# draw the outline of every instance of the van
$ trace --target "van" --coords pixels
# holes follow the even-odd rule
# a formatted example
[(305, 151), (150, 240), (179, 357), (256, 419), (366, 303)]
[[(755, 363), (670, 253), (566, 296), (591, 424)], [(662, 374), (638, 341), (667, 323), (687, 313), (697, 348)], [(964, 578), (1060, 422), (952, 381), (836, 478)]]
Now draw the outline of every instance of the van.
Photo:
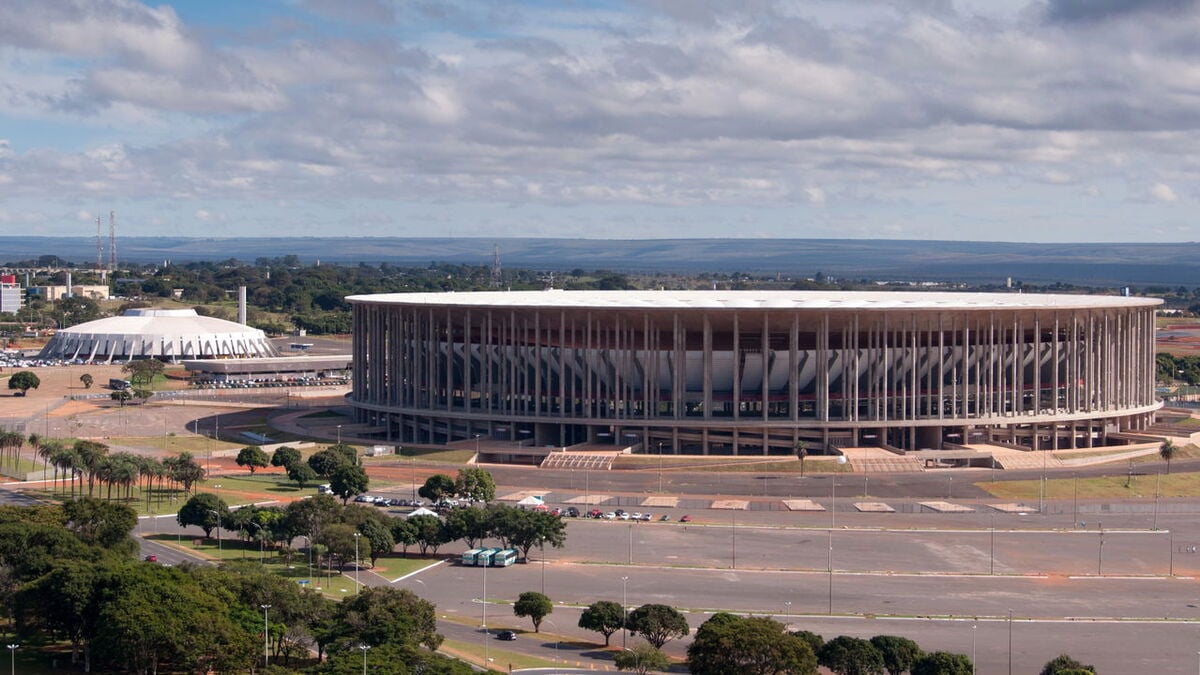
[(321, 494), (332, 494), (332, 489), (330, 484), (322, 484), (317, 487), (318, 493)]

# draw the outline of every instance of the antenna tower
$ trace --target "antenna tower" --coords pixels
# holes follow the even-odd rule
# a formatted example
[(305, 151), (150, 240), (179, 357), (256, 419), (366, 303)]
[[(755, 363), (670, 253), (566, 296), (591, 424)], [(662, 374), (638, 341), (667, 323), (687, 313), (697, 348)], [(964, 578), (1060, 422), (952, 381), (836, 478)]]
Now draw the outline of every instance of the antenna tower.
[(96, 248), (96, 267), (97, 273), (101, 275), (102, 281), (105, 277), (105, 269), (103, 263), (103, 244), (101, 226), (101, 218), (97, 215), (96, 222), (96, 236), (95, 240)]
[(109, 226), (109, 270), (115, 273), (117, 266), (116, 224), (115, 219), (115, 211), (110, 211)]
[(500, 249), (497, 243), (493, 249), (493, 257), (491, 269), (491, 286), (495, 288), (500, 288), (502, 281), (502, 273), (500, 255)]

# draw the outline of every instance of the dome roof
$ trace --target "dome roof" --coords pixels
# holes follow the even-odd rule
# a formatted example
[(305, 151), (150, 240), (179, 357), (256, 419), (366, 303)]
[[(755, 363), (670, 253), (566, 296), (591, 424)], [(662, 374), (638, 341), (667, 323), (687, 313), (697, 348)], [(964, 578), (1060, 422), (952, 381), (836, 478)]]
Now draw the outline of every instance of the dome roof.
[(165, 309), (140, 308), (127, 310), (123, 315), (95, 320), (60, 330), (40, 353), (41, 358), (81, 358), (86, 360), (146, 357), (177, 358), (203, 358), (273, 356), (277, 353), (261, 330), (218, 318), (201, 316), (191, 309)]

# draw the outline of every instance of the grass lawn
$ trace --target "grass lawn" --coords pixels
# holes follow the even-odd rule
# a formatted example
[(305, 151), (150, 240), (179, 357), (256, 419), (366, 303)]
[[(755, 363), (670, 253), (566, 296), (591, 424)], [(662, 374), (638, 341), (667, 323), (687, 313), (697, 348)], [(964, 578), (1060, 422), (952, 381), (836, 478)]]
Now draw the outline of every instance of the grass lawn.
[[(216, 494), (230, 506), (234, 506), (271, 500), (277, 496), (288, 500), (317, 495), (315, 484), (301, 490), (279, 473), (259, 476), (217, 476), (201, 482), (194, 487), (194, 492), (207, 492)], [(156, 488), (148, 505), (142, 489), (134, 487), (131, 499), (120, 501), (135, 509), (139, 515), (163, 515), (176, 513), (187, 499), (182, 490), (163, 489), (161, 500)], [(27, 490), (31, 494), (52, 501), (69, 499), (70, 495), (64, 483), (59, 483), (57, 489)], [(107, 489), (97, 486), (95, 495), (101, 499), (107, 496)]]
[(260, 549), (258, 544), (235, 538), (224, 538), (219, 542), (215, 536), (211, 538), (192, 538), (168, 534), (147, 535), (147, 538), (163, 544), (198, 554), (209, 559), (227, 562), (247, 561), (252, 563), (260, 561), (271, 573), (301, 582), (311, 580), (312, 587), (330, 598), (341, 598), (356, 591), (353, 569), (343, 574), (335, 570), (331, 576), (323, 567), (319, 570), (314, 566), (310, 575), (305, 554), (293, 551), (288, 557), (277, 551)]
[[(1161, 497), (1191, 497), (1200, 496), (1200, 472), (1163, 474), (1160, 481), (1158, 475), (1134, 475), (1127, 488), (1128, 476), (1116, 476), (1078, 479), (1078, 496), (1085, 499), (1098, 498), (1154, 498), (1157, 485)], [(1020, 481), (979, 482), (974, 484), (997, 498), (1019, 500), (1037, 500), (1039, 490), (1039, 480), (1024, 480)], [(1065, 500), (1074, 498), (1076, 481), (1072, 479), (1055, 479), (1046, 481), (1046, 499)]]
[(185, 451), (190, 452), (196, 456), (204, 456), (207, 452), (234, 449), (238, 449), (245, 446), (212, 439), (203, 436), (187, 435), (180, 436), (172, 435), (150, 437), (140, 436), (132, 436), (128, 437), (114, 436), (107, 439), (109, 445), (119, 445), (142, 448), (162, 450), (174, 453)]
[(410, 557), (404, 557), (399, 554), (395, 554), (378, 558), (372, 571), (390, 580), (401, 577), (430, 566), (438, 562), (442, 558), (430, 558), (412, 557), (418, 555), (410, 552)]
[(423, 462), (437, 462), (455, 464), (463, 464), (470, 460), (475, 454), (473, 449), (449, 449), (438, 446), (427, 448), (403, 446), (402, 451), (399, 455), (392, 455), (384, 456), (388, 459), (394, 460), (399, 457), (419, 459)]
[[(507, 667), (511, 665), (512, 669), (539, 668), (553, 668), (562, 664), (551, 661), (506, 650), (498, 647), (503, 643), (497, 640), (493, 636), (487, 638), (491, 641), (487, 650), (487, 655), (492, 661), (488, 667), (501, 672), (507, 672)], [(485, 650), (482, 644), (483, 636), (481, 632), (479, 642), (465, 642), (449, 639), (444, 641), (439, 651), (472, 663), (476, 665), (483, 665)]]

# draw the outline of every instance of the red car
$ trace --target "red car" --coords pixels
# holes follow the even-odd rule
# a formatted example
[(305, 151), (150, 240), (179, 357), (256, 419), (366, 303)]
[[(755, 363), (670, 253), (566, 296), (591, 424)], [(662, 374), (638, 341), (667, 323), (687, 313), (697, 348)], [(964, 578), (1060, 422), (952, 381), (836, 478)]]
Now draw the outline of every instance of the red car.
[(148, 555), (143, 559), (147, 562), (156, 563), (158, 560), (156, 555), (150, 554), (152, 555)]
[(680, 522), (685, 522), (683, 523), (691, 522), (692, 520), (691, 516), (689, 515), (684, 515), (680, 518)]

